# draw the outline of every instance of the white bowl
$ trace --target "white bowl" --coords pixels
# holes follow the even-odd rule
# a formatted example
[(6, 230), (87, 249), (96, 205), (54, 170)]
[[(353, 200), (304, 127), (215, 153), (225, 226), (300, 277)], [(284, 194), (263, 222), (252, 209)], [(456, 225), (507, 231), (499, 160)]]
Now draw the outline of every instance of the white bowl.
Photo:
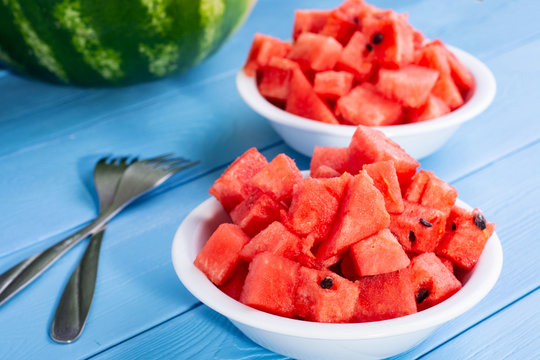
[[(420, 159), (429, 155), (441, 148), (444, 144), (457, 130), (462, 123), (472, 119), (484, 111), (490, 104), (495, 96), (496, 88), (495, 78), (486, 65), (470, 54), (454, 47), (447, 46), (469, 70), (474, 78), (475, 84), (469, 93), (464, 105), (448, 114), (432, 120), (417, 123), (389, 126), (376, 127), (400, 145), (414, 158)], [(274, 129), (290, 147), (311, 158), (315, 146), (348, 147), (356, 127), (348, 125), (334, 125), (304, 118), (287, 112), (275, 106), (266, 100), (258, 91), (254, 77), (247, 77), (241, 69), (237, 74), (236, 79), (237, 88), (244, 101), (256, 112), (269, 120)]]
[[(198, 269), (193, 264), (194, 259), (218, 225), (231, 220), (216, 199), (210, 198), (201, 204), (188, 215), (177, 230), (172, 244), (172, 261), (178, 276), (185, 287), (204, 304), (226, 317), (244, 334), (258, 344), (274, 352), (294, 358), (314, 360), (321, 359), (378, 359), (396, 355), (413, 347), (423, 340), (440, 325), (462, 314), (484, 298), (497, 281), (502, 267), (502, 248), (498, 237), (495, 232), (488, 241), (479, 262), (463, 281), (462, 289), (445, 301), (429, 309), (410, 315), (399, 318), (375, 322), (351, 324), (336, 324), (320, 323), (291, 319), (274, 315), (246, 306), (223, 293)], [(458, 205), (469, 208), (466, 204), (458, 200)]]

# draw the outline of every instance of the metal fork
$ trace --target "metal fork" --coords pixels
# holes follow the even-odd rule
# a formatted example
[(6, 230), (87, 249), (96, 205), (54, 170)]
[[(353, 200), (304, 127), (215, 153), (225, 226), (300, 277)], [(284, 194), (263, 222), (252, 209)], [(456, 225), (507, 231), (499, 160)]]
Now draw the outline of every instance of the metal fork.
[[(100, 230), (91, 236), (89, 243), (78, 265), (72, 274), (63, 292), (55, 313), (51, 327), (50, 333), (53, 340), (63, 343), (70, 343), (79, 337), (86, 323), (93, 297), (97, 276), (99, 253), (106, 224)], [(94, 184), (98, 196), (100, 213), (109, 207), (113, 200), (117, 187), (124, 172), (136, 159), (129, 161), (129, 157), (116, 158), (104, 157), (97, 162), (94, 171)]]
[(110, 220), (131, 202), (158, 186), (177, 172), (197, 164), (199, 161), (188, 161), (182, 158), (170, 158), (168, 156), (137, 162), (127, 168), (118, 185), (117, 191), (111, 205), (93, 221), (74, 234), (45, 250), (26, 259), (0, 275), (0, 306), (31, 282), (77, 243), (98, 231)]

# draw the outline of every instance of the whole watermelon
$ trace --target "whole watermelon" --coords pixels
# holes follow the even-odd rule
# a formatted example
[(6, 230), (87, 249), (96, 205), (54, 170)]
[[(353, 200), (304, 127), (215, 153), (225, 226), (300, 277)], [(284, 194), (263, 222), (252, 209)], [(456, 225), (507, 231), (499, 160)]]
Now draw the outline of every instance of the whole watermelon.
[(44, 0), (35, 1), (0, 0), (0, 61), (20, 73), (51, 81), (86, 86), (125, 85), (159, 78), (189, 69), (217, 50), (242, 22), (248, 14), (255, 0)]

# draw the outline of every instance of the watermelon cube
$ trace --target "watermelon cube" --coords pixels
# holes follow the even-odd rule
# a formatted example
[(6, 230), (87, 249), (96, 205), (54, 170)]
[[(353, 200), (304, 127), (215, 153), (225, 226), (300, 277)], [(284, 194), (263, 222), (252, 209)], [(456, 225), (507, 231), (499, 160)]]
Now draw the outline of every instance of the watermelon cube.
[(370, 276), (362, 277), (356, 281), (360, 291), (353, 320), (356, 322), (366, 322), (390, 319), (412, 314), (417, 312), (415, 297), (408, 267), (394, 272)]
[(333, 124), (340, 124), (328, 106), (315, 92), (311, 84), (305, 76), (300, 70), (294, 70), (290, 83), (289, 95), (286, 102), (285, 110), (293, 114), (322, 122)]
[(476, 209), (470, 211), (454, 205), (447, 220), (446, 231), (435, 252), (441, 256), (450, 259), (456, 265), (463, 269), (470, 270), (475, 266), (484, 248), (487, 241), (495, 229), (495, 224), (488, 222), (485, 218), (480, 210)]
[(447, 217), (443, 212), (415, 203), (404, 201), (405, 209), (403, 213), (395, 215), (391, 214), (390, 230), (396, 237), (406, 251), (418, 253), (427, 252), (433, 252), (437, 246), (444, 232)]
[(251, 183), (251, 178), (264, 167), (269, 163), (264, 156), (258, 152), (257, 148), (250, 148), (233, 162), (215, 182), (209, 190), (210, 194), (216, 197), (226, 211), (229, 212), (241, 202), (245, 200), (254, 189)]
[(363, 168), (372, 179), (376, 188), (380, 191), (384, 198), (386, 210), (390, 213), (398, 214), (404, 211), (403, 199), (402, 198), (400, 186), (393, 160), (386, 160), (364, 165)]
[(264, 252), (254, 257), (249, 266), (249, 270), (240, 297), (240, 301), (246, 305), (268, 312), (278, 315), (290, 317), (293, 313), (296, 289), (299, 276), (300, 265), (292, 260), (266, 252)]
[(322, 242), (316, 251), (316, 257), (326, 266), (330, 266), (338, 262), (343, 252), (351, 245), (388, 227), (390, 219), (389, 215), (385, 208), (384, 198), (374, 185), (372, 180), (365, 171), (361, 171), (359, 174), (351, 178), (334, 223), (327, 239)]
[(278, 155), (256, 174), (250, 179), (255, 188), (260, 190), (264, 193), (269, 195), (278, 202), (290, 203), (289, 202), (292, 196), (293, 186), (299, 182), (303, 177), (294, 160), (282, 153)]
[(302, 249), (302, 240), (297, 236), (289, 231), (282, 223), (275, 221), (261, 231), (247, 243), (239, 253), (239, 256), (246, 261), (251, 261), (256, 255), (265, 251), (288, 258), (295, 261)]
[(454, 82), (451, 76), (447, 74), (441, 74), (434, 87), (432, 93), (444, 101), (448, 105), (451, 110), (455, 109), (463, 105), (464, 101), (462, 96), (458, 88)]
[(456, 200), (458, 193), (456, 189), (447, 183), (435, 176), (432, 171), (420, 170), (413, 178), (412, 182), (406, 192), (404, 198), (409, 201), (418, 203), (424, 206), (440, 210), (446, 215), (448, 215)]
[(215, 230), (197, 256), (194, 261), (194, 265), (200, 270), (216, 285), (221, 285), (225, 283), (233, 272), (240, 261), (239, 252), (250, 239), (237, 225), (227, 223), (223, 223)]
[(441, 261), (434, 253), (429, 252), (421, 254), (413, 258), (410, 264), (410, 274), (415, 296), (418, 311), (426, 309), (440, 303), (454, 294), (461, 289), (461, 283), (454, 275)]
[(439, 76), (439, 71), (415, 65), (409, 65), (399, 69), (380, 69), (376, 86), (377, 91), (387, 98), (398, 102), (406, 107), (414, 108), (418, 108), (425, 104)]
[(290, 84), (293, 72), (293, 70), (299, 68), (299, 65), (295, 62), (285, 58), (275, 57), (274, 55), (270, 60), (267, 66), (261, 69), (261, 74), (260, 79), (257, 85), (260, 93), (265, 97), (278, 100), (286, 100), (289, 94)]
[(253, 40), (246, 62), (243, 68), (244, 71), (247, 76), (254, 76), (257, 70), (267, 65), (270, 60), (273, 56), (284, 57), (288, 54), (292, 46), (290, 43), (281, 40), (264, 34), (256, 33)]
[(236, 300), (239, 300), (248, 271), (249, 263), (245, 261), (240, 261), (233, 272), (225, 283), (219, 286), (218, 285), (219, 289), (229, 296)]
[(287, 56), (290, 59), (298, 62), (305, 67), (315, 71), (321, 71), (333, 69), (339, 58), (343, 47), (338, 41), (331, 37), (318, 34), (308, 33), (303, 33), (299, 35)]
[(319, 33), (323, 29), (330, 14), (330, 10), (296, 10), (295, 15), (293, 27), (293, 40), (297, 39), (299, 35), (305, 32), (315, 33)]
[(314, 91), (320, 96), (324, 98), (334, 99), (347, 94), (351, 90), (353, 82), (353, 75), (347, 72), (339, 71), (326, 71), (322, 72), (315, 73), (314, 84)]
[(299, 236), (306, 237), (310, 235), (315, 245), (320, 240), (326, 237), (337, 213), (341, 198), (340, 194), (343, 194), (349, 178), (346, 177), (325, 179), (307, 178), (298, 183), (294, 188), (293, 197), (289, 211), (285, 221), (286, 226)]
[(451, 109), (443, 100), (436, 96), (432, 94), (430, 94), (426, 103), (421, 107), (417, 109), (410, 109), (407, 113), (406, 117), (410, 123), (425, 121), (437, 118), (449, 113), (450, 113)]
[(348, 154), (348, 148), (327, 147), (323, 146), (315, 146), (310, 164), (310, 171), (313, 172), (321, 166), (324, 165), (329, 167), (335, 170), (341, 174), (347, 170)]
[(299, 273), (299, 278), (294, 307), (294, 314), (306, 320), (330, 323), (338, 323), (349, 322), (355, 314), (355, 307), (359, 293), (358, 287), (352, 282), (330, 271), (312, 269), (305, 267), (301, 267)]
[(356, 278), (363, 276), (369, 276), (392, 272), (405, 268), (409, 265), (410, 261), (407, 255), (400, 244), (388, 229), (383, 229), (378, 233), (360, 241), (350, 247), (346, 256), (350, 259)]
[(253, 237), (273, 222), (280, 220), (280, 214), (284, 209), (283, 205), (275, 201), (272, 197), (267, 194), (263, 194), (259, 191), (256, 190), (242, 202), (230, 212), (230, 216), (234, 223), (240, 226), (240, 227), (245, 233), (251, 237)]
[(386, 99), (375, 91), (370, 84), (365, 83), (357, 86), (346, 95), (339, 98), (335, 109), (336, 115), (341, 116), (346, 123), (357, 125), (381, 126), (398, 124), (401, 120), (403, 115), (402, 106), (390, 100)]
[(381, 131), (365, 126), (359, 126), (356, 130), (349, 146), (349, 158), (347, 167), (353, 174), (361, 169), (363, 165), (386, 160), (393, 160), (399, 182), (402, 189), (407, 187), (420, 164), (408, 154), (396, 143), (384, 135)]
[(346, 45), (349, 41), (358, 28), (358, 24), (353, 17), (339, 9), (334, 9), (336, 10), (331, 11), (329, 15), (325, 25), (320, 33), (333, 38), (343, 45)]
[(322, 165), (317, 168), (311, 172), (311, 177), (316, 178), (328, 178), (339, 177), (341, 174), (334, 169), (330, 167), (325, 165)]
[(362, 32), (356, 31), (351, 38), (343, 50), (336, 66), (337, 69), (352, 73), (357, 81), (365, 81), (370, 77), (374, 69), (374, 59), (373, 52), (369, 50), (371, 47), (368, 40)]

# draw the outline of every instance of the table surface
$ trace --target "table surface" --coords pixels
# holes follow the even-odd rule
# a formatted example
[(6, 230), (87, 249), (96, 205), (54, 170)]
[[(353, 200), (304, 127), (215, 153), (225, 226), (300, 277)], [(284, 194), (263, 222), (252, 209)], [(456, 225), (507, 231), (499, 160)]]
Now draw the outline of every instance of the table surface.
[[(87, 244), (79, 244), (26, 289), (0, 308), (0, 359), (48, 358), (61, 359), (91, 358), (272, 359), (285, 358), (251, 342), (223, 317), (198, 302), (180, 283), (172, 267), (170, 251), (175, 230), (190, 211), (210, 196), (207, 189), (233, 159), (254, 145), (270, 158), (283, 151), (295, 159), (300, 168), (309, 167), (309, 159), (288, 148), (265, 121), (242, 102), (235, 88), (234, 77), (243, 62), (255, 31), (286, 39), (290, 36), (294, 8), (333, 8), (339, 1), (259, 0), (248, 20), (218, 53), (187, 73), (160, 81), (119, 89), (89, 89), (52, 85), (23, 78), (0, 69), (0, 272), (73, 232), (96, 216), (96, 204), (92, 186), (92, 167), (99, 158), (107, 154), (151, 156), (171, 151), (202, 162), (198, 166), (173, 178), (153, 197), (133, 204), (111, 223), (103, 241), (95, 298), (86, 328), (81, 338), (71, 345), (56, 344), (47, 335), (60, 293)], [(540, 359), (540, 240), (540, 65), (540, 4), (533, 0), (394, 1), (375, 1), (376, 5), (408, 13), (412, 24), (430, 38), (437, 38), (474, 54), (492, 70), (497, 80), (497, 94), (490, 109), (463, 126), (440, 151), (420, 163), (457, 188), (461, 199), (484, 210), (487, 218), (495, 222), (504, 250), (504, 265), (499, 281), (486, 298), (467, 313), (440, 327), (425, 342), (394, 359)]]

